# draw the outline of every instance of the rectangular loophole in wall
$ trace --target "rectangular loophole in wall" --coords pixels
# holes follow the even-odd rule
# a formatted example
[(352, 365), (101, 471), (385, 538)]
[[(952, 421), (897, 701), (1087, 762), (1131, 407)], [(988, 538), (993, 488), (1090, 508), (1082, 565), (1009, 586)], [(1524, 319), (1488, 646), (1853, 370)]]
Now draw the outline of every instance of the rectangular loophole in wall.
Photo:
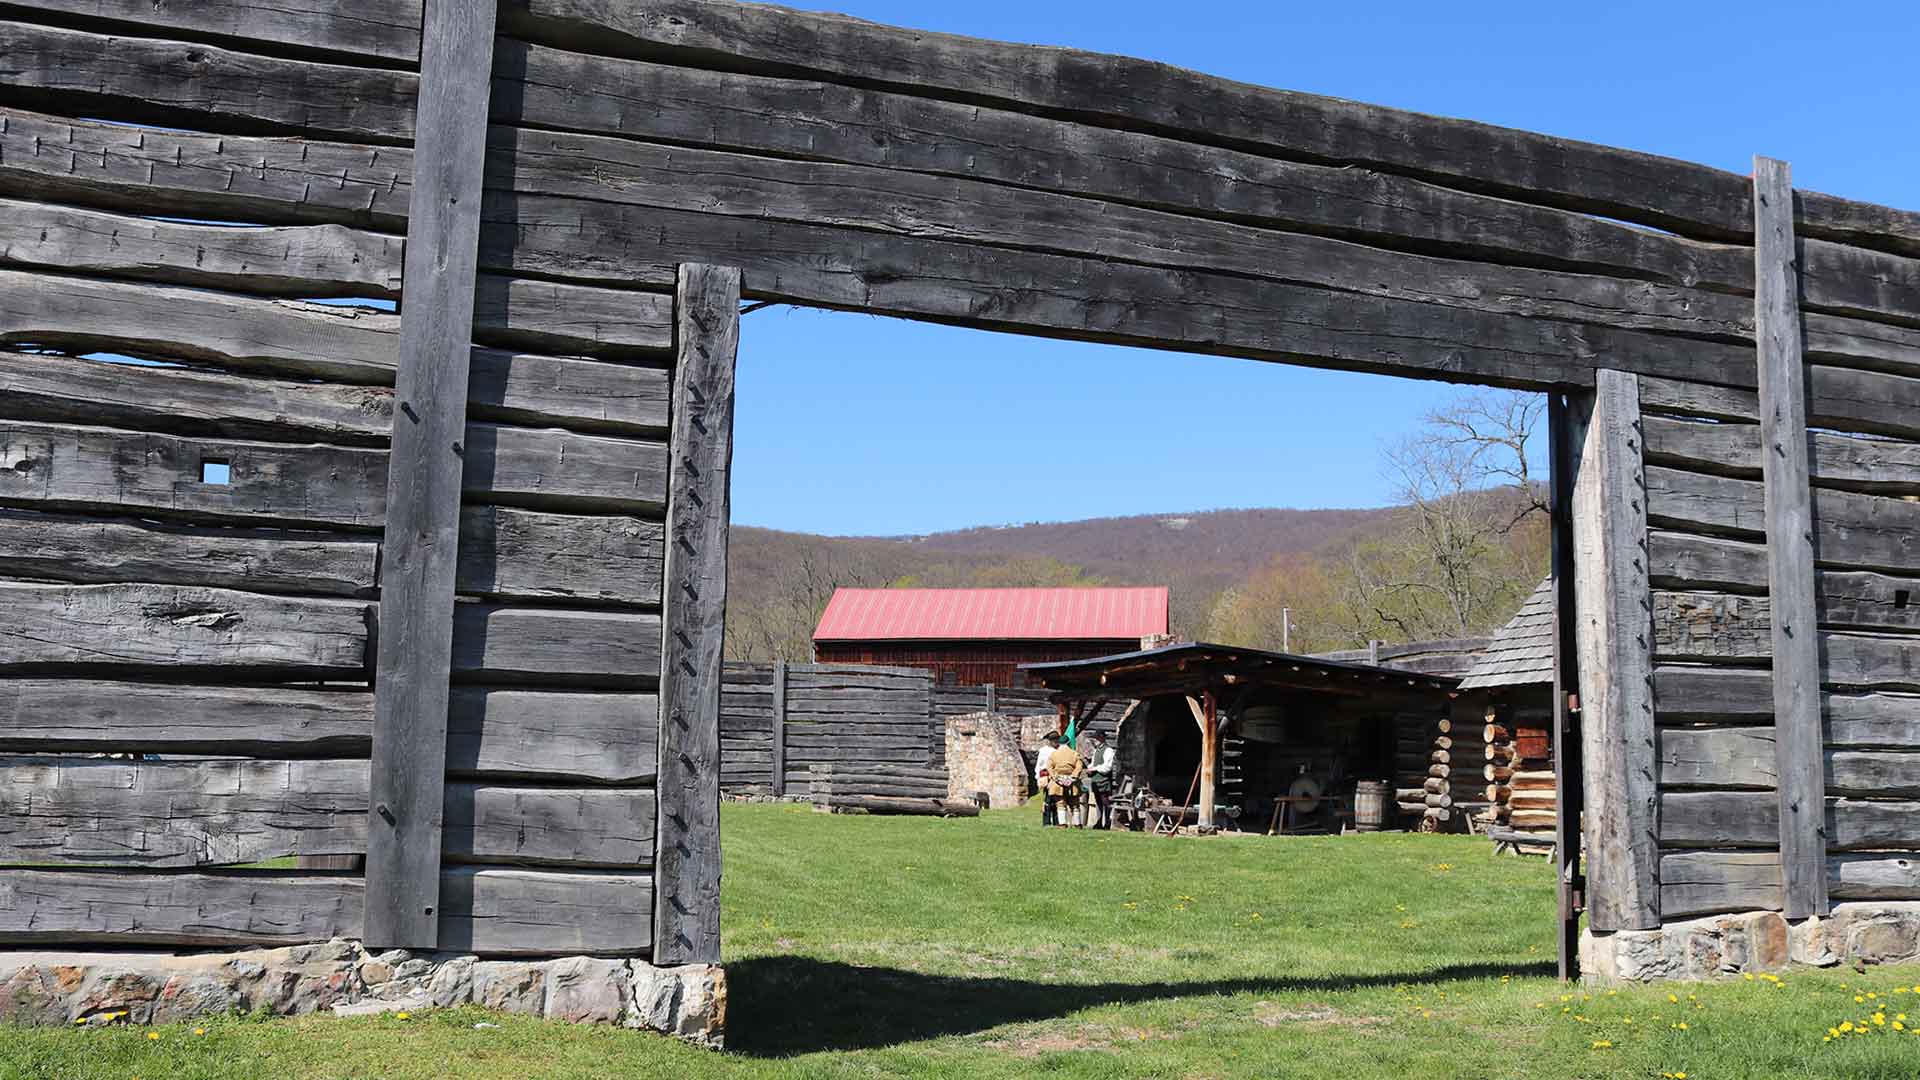
[(231, 483), (231, 464), (229, 460), (208, 458), (202, 460), (200, 470), (200, 479), (202, 483), (210, 484), (227, 485)]

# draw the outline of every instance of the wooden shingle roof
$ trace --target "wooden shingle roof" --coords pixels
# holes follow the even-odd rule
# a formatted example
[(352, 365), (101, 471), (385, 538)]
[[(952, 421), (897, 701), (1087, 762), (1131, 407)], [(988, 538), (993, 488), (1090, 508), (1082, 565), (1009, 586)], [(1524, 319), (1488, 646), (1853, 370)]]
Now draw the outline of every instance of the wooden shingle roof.
[(1554, 592), (1550, 578), (1541, 582), (1514, 617), (1495, 634), (1491, 642), (1459, 685), (1462, 690), (1516, 685), (1549, 684), (1553, 679), (1553, 642)]

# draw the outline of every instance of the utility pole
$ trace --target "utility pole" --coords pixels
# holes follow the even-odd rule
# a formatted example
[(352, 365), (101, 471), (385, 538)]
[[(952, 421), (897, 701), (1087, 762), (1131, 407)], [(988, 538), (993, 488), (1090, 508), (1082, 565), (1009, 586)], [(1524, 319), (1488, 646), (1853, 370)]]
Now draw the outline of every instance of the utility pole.
[(1283, 607), (1282, 618), (1282, 652), (1290, 652), (1291, 622), (1291, 607)]

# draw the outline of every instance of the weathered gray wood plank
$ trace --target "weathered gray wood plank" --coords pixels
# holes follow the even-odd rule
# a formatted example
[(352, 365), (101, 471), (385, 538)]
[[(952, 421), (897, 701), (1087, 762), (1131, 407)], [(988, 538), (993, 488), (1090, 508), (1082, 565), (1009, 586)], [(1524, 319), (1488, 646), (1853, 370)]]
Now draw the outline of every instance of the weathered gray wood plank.
[(1677, 852), (1661, 856), (1662, 911), (1667, 918), (1681, 918), (1714, 912), (1780, 910), (1782, 881), (1781, 859), (1777, 852)]
[(1682, 787), (1739, 787), (1773, 789), (1778, 781), (1773, 727), (1681, 728), (1666, 727), (1657, 732), (1658, 782), (1663, 789)]
[[(786, 789), (787, 701), (789, 674), (787, 662), (783, 660), (775, 663), (772, 675), (772, 696), (770, 736), (770, 761), (771, 791), (775, 796), (783, 795)], [(722, 719), (723, 726), (726, 710), (723, 704)]]
[(670, 350), (672, 339), (670, 294), (563, 284), (481, 272), (476, 283), (474, 340), (484, 344), (529, 350), (627, 358)]
[[(152, 124), (203, 129), (221, 123), (256, 129), (264, 125), (283, 133), (339, 137), (367, 143), (404, 144), (413, 138), (415, 97), (421, 77), (406, 72), (272, 57), (220, 47), (0, 21), (0, 53), (8, 56), (12, 100), (36, 108)], [(483, 105), (486, 87), (477, 89)]]
[(18, 199), (0, 199), (0, 262), (70, 273), (76, 272), (295, 297), (398, 298), (404, 242), (401, 237), (334, 224), (261, 227), (196, 224), (155, 220)]
[[(301, 760), (123, 761), (63, 758), (9, 758), (9, 784), (0, 797), (10, 819), (0, 826), (0, 852), (10, 862), (66, 862), (158, 867), (240, 864), (284, 856), (353, 853), (365, 848), (371, 766), (366, 760)], [(462, 862), (508, 862), (543, 865), (646, 866), (654, 856), (654, 794), (650, 789), (522, 787), (486, 782), (449, 783), (443, 795), (447, 857)]]
[[(1699, 289), (1624, 278), (1431, 257), (1304, 233), (1285, 232), (1001, 184), (867, 167), (757, 156), (592, 136), (518, 130), (510, 144), (496, 138), (493, 156), (513, 169), (512, 186), (536, 194), (956, 242), (1182, 270), (1201, 270), (1334, 288), (1408, 301), (1692, 336), (1751, 336), (1753, 307), (1741, 298)], [(584, 157), (595, 161), (591, 171), (572, 166)]]
[(140, 583), (211, 586), (260, 592), (371, 598), (375, 593), (377, 544), (371, 537), (275, 530), (203, 529), (170, 526), (134, 519), (103, 520), (22, 510), (0, 510), (0, 561), (14, 577), (85, 584)]
[(292, 598), (209, 588), (148, 585), (52, 585), (0, 583), (0, 670), (20, 672), (48, 669), (127, 667), (220, 668), (237, 674), (249, 671), (275, 676), (302, 674), (338, 678), (364, 678), (367, 670), (368, 605), (351, 601)]
[(476, 440), (467, 420), (485, 128), (497, 6), (494, 0), (443, 0), (426, 9), (421, 30), (415, 165), (405, 258), (405, 306), (401, 319), (381, 587), (382, 630), (377, 646), (371, 792), (367, 817), (365, 938), (370, 947), (424, 948), (437, 942), (442, 829), (457, 829), (445, 783), (450, 676), (455, 666), (456, 587), (462, 492), (470, 485)]
[[(31, 678), (0, 681), (0, 749), (30, 752), (142, 752), (172, 754), (243, 754), (267, 756), (364, 756), (370, 753), (373, 712), (372, 695), (363, 690), (313, 690), (278, 687), (186, 686), (172, 684)], [(450, 695), (448, 771), (465, 777), (633, 784), (650, 783), (656, 775), (657, 703), (653, 694), (577, 692), (458, 687)]]
[(463, 593), (538, 600), (576, 600), (610, 604), (659, 605), (665, 552), (664, 526), (658, 522), (618, 515), (564, 515), (494, 506), (466, 506), (462, 511), (457, 589)]
[[(1920, 438), (1920, 424), (1915, 410), (1920, 407), (1920, 380), (1891, 372), (1842, 367), (1815, 362), (1809, 364), (1808, 421), (1816, 427), (1910, 438)], [(1758, 399), (1756, 392), (1683, 380), (1647, 377), (1644, 384), (1651, 388), (1650, 407), (1666, 412), (1737, 422), (1757, 423)], [(1873, 358), (1870, 362), (1899, 369), (1910, 363), (1920, 342), (1892, 341), (1873, 343), (1849, 334), (1851, 344), (1842, 347)], [(1804, 316), (1809, 359), (1821, 357), (1821, 324), (1832, 321), (1815, 313)], [(1888, 355), (1877, 355), (1882, 344)]]
[[(1660, 841), (1666, 847), (1776, 847), (1779, 841), (1779, 805), (1776, 793), (1760, 791), (1663, 792), (1660, 802)], [(1828, 851), (1920, 850), (1920, 802), (1828, 797), (1826, 801), (1824, 827)]]
[(658, 834), (655, 964), (718, 963), (720, 956), (719, 740), (736, 359), (739, 331), (740, 273), (734, 269), (690, 264), (679, 268), (676, 295), (676, 372), (664, 611), (665, 653), (659, 658), (661, 827)]
[[(1846, 489), (1894, 494), (1920, 494), (1920, 444), (1815, 431), (1804, 438), (1811, 483)], [(1746, 424), (1704, 423), (1653, 417), (1647, 422), (1648, 459), (1667, 466), (1729, 475), (1755, 477), (1762, 475), (1762, 429)]]
[(464, 463), (458, 487), (472, 497), (561, 510), (590, 509), (613, 512), (659, 512), (666, 500), (668, 474), (667, 449), (665, 442), (577, 433), (557, 428), (534, 428), (489, 424), (469, 424), (465, 430)]
[(1078, 117), (1110, 126), (1177, 134), (1216, 145), (1257, 148), (1281, 157), (1366, 165), (1441, 178), (1456, 187), (1490, 191), (1692, 233), (1740, 238), (1750, 233), (1747, 186), (1736, 175), (1668, 159), (1479, 124), (1231, 82), (1148, 61), (897, 29), (837, 15), (692, 0), (661, 0), (637, 5), (618, 0), (514, 0), (504, 15), (509, 34), (527, 40), (642, 57), (716, 55), (775, 70), (814, 73), (930, 96), (945, 96)]
[(661, 616), (650, 614), (532, 608), (461, 602), (453, 612), (452, 670), (463, 680), (652, 687), (660, 680)]
[[(1892, 571), (1920, 570), (1920, 504), (1899, 497), (1817, 488), (1812, 492), (1815, 551), (1821, 566), (1854, 567)], [(1656, 524), (1669, 528), (1753, 538), (1764, 536), (1764, 495), (1759, 482), (1655, 466), (1647, 468), (1649, 510)]]
[[(657, 286), (683, 261), (742, 266), (746, 291), (759, 299), (859, 310), (1036, 334), (1404, 374), (1420, 371), (1529, 387), (1588, 383), (1600, 365), (1685, 378), (1703, 369), (1740, 372), (1751, 351), (1728, 343), (1690, 339), (1683, 349), (1650, 332), (1481, 311), (1193, 270), (1180, 270), (849, 229), (573, 199), (489, 191), (481, 257), (487, 267), (593, 282), (635, 281)], [(647, 237), (646, 247), (606, 245), (603, 237)], [(834, 251), (829, 262), (806, 253)]]
[(1658, 591), (1652, 594), (1650, 604), (1654, 653), (1664, 659), (1756, 659), (1768, 657), (1772, 650), (1767, 598), (1719, 593)]
[(1838, 856), (1828, 859), (1828, 887), (1830, 898), (1837, 900), (1894, 899), (1906, 900), (1920, 897), (1920, 857), (1890, 853), (1864, 853)]
[(188, 4), (157, 4), (149, 0), (36, 0), (37, 9), (117, 22), (152, 30), (176, 31), (194, 37), (237, 40), (256, 51), (270, 51), (264, 45), (333, 52), (350, 57), (374, 58), (408, 66), (418, 64), (422, 0), (301, 0), (264, 3), (259, 0), (197, 0)]
[[(94, 943), (122, 946), (243, 946), (280, 945), (361, 936), (364, 887), (359, 877), (270, 874), (86, 873), (68, 871), (0, 869), (0, 942), (20, 945)], [(454, 867), (442, 871), (441, 951), (499, 955), (589, 954), (603, 956), (644, 953), (650, 943), (652, 891), (649, 875)]]
[(1647, 516), (1638, 391), (1633, 375), (1602, 370), (1585, 413), (1572, 501), (1574, 560), (1586, 816), (1589, 920), (1596, 930), (1643, 929), (1660, 925), (1652, 667), (1653, 645), (1645, 600), (1651, 594), (1646, 557)]

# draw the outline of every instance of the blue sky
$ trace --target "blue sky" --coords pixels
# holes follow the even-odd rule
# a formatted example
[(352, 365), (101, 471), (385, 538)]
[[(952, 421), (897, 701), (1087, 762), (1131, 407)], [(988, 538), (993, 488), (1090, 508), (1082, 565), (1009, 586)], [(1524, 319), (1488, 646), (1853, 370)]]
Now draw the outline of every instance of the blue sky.
[[(1456, 391), (1439, 384), (994, 334), (862, 316), (768, 307), (743, 323), (734, 489), (735, 521), (838, 535), (916, 533), (968, 526), (1206, 508), (1377, 506), (1391, 500), (1378, 449)], [(1239, 1), (1173, 5), (1125, 0), (974, 0), (966, 5), (904, 0), (845, 0), (817, 7), (918, 28), (1130, 54), (1251, 82), (1463, 117), (1678, 157), (1744, 173), (1756, 152), (1792, 161), (1798, 187), (1920, 209), (1920, 94), (1912, 83), (1920, 20), (1911, 3), (1846, 3), (1817, 18), (1805, 3), (1414, 3), (1395, 0), (1345, 4)]]

